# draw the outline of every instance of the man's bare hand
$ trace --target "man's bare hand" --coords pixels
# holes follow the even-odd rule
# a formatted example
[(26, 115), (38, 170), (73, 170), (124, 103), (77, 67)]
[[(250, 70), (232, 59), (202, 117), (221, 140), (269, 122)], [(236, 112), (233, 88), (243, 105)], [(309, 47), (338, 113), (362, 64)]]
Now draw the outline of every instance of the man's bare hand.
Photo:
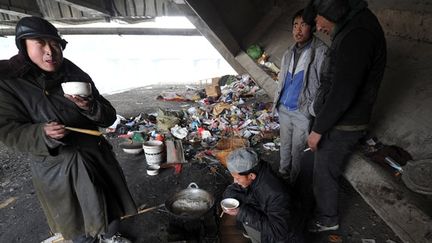
[(44, 131), (47, 137), (58, 140), (62, 138), (67, 134), (67, 130), (66, 130), (64, 125), (57, 122), (50, 122), (44, 125)]
[(224, 213), (228, 214), (229, 215), (236, 216), (239, 212), (239, 208), (236, 208), (232, 209), (223, 209)]
[(309, 147), (312, 151), (316, 151), (318, 149), (318, 145), (322, 136), (322, 135), (313, 131), (309, 134), (307, 142)]
[(91, 105), (91, 101), (90, 99), (86, 97), (82, 97), (77, 95), (72, 95), (64, 94), (65, 97), (74, 103), (81, 109), (88, 111), (90, 109)]

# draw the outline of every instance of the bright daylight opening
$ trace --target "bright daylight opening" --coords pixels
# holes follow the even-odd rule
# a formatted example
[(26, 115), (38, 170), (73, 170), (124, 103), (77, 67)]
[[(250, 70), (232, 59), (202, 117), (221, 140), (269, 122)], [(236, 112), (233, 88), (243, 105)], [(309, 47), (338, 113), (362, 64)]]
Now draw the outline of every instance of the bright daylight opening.
[[(102, 94), (108, 94), (153, 84), (188, 84), (197, 83), (201, 80), (236, 73), (211, 44), (203, 36), (123, 35), (62, 35), (69, 42), (64, 52), (64, 56), (76, 64), (91, 76), (97, 87)], [(185, 17), (161, 17), (151, 22), (129, 25), (119, 23), (101, 24), (91, 24), (85, 26), (102, 28), (106, 27), (125, 28), (129, 27), (158, 28), (195, 28)], [(6, 38), (0, 38), (0, 59), (7, 59), (16, 54), (17, 50), (13, 35)]]

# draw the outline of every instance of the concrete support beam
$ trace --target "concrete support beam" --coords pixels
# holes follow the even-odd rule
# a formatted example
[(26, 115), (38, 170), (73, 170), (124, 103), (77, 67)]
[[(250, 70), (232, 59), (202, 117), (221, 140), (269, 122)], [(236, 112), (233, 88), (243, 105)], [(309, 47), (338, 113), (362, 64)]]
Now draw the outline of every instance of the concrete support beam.
[[(156, 28), (58, 28), (59, 32), (63, 35), (159, 35), (182, 36), (202, 36), (196, 29), (178, 29)], [(6, 36), (10, 35), (14, 35), (15, 32), (14, 29), (0, 29), (0, 35)]]
[(432, 211), (430, 199), (409, 190), (401, 181), (394, 177), (377, 164), (367, 161), (356, 153), (351, 159), (344, 174), (346, 178), (363, 198), (387, 224), (404, 242), (415, 243), (421, 243), (432, 242)]
[(54, 0), (56, 1), (72, 7), (92, 15), (102, 15), (109, 16), (110, 14), (110, 10), (109, 6), (106, 6), (104, 0)]
[[(247, 72), (271, 98), (274, 94), (278, 84), (253, 60), (242, 50), (239, 43), (235, 39), (216, 12), (212, 10), (215, 9), (211, 2), (207, 0), (185, 0), (189, 6), (195, 13), (199, 13), (199, 17), (189, 17), (189, 19), (197, 28), (222, 55), (233, 68), (240, 74)], [(262, 19), (255, 29), (256, 31), (247, 37), (245, 41), (248, 42), (253, 42), (259, 39), (259, 38), (266, 30), (281, 14), (281, 9), (274, 8), (272, 12)]]
[(0, 13), (17, 16), (28, 16), (32, 15), (37, 16), (42, 16), (42, 15), (36, 2), (35, 1), (21, 0), (10, 1), (8, 0), (0, 0)]
[[(231, 51), (213, 30), (211, 30), (207, 24), (202, 18), (198, 17), (194, 11), (189, 5), (185, 4), (178, 4), (177, 7), (188, 19), (197, 29), (201, 34), (203, 36), (214, 46), (221, 55), (231, 66), (237, 73), (241, 74), (246, 72), (246, 71), (235, 58)], [(236, 48), (239, 48), (238, 44), (235, 42)], [(228, 39), (233, 39), (232, 36)]]
[(181, 14), (177, 11), (176, 4), (169, 0), (156, 0), (158, 1), (152, 0), (114, 0), (110, 3), (112, 4), (113, 16), (129, 16), (146, 17), (169, 16), (180, 16)]
[(271, 98), (273, 100), (276, 88), (277, 88), (277, 84), (259, 65), (251, 58), (244, 52), (243, 51), (238, 55), (236, 56), (236, 60), (238, 61), (257, 83)]
[(222, 21), (222, 19), (215, 10), (216, 9), (213, 5), (210, 0), (185, 0), (190, 7), (195, 13), (199, 13), (199, 17), (206, 26), (207, 32), (212, 32), (212, 34), (215, 38), (219, 39), (230, 53), (235, 56), (241, 49), (238, 42), (235, 39), (226, 26)]

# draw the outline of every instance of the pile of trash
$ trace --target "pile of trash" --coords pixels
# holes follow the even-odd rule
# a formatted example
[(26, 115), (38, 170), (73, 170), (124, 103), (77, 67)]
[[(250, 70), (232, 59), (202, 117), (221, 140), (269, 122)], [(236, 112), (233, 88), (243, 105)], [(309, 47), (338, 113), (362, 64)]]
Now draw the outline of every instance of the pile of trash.
[(264, 147), (275, 151), (277, 144), (279, 130), (278, 118), (271, 115), (271, 102), (257, 102), (253, 99), (260, 89), (248, 75), (227, 75), (220, 78), (212, 79), (212, 83), (208, 85), (203, 89), (187, 86), (186, 92), (164, 92), (156, 98), (168, 101), (191, 101), (191, 105), (180, 110), (168, 110), (159, 108), (155, 113), (141, 113), (134, 117), (127, 119), (118, 115), (114, 124), (107, 129), (108, 136), (116, 136), (122, 138), (131, 143), (140, 145), (148, 141), (162, 141), (166, 147), (167, 159), (173, 157), (174, 162), (183, 163), (188, 160), (205, 158), (225, 164), (225, 159), (229, 152), (236, 148), (253, 146), (265, 140), (271, 142)]

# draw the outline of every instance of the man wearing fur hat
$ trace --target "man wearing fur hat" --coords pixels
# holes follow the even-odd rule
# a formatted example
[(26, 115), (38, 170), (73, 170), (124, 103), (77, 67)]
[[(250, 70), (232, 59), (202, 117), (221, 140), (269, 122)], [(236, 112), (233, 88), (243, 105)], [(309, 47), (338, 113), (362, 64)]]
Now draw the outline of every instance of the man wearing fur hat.
[[(118, 229), (119, 220), (122, 216), (136, 213), (136, 207), (130, 194), (122, 171), (115, 157), (110, 144), (102, 137), (66, 131), (65, 126), (76, 127), (95, 130), (99, 127), (107, 127), (116, 120), (116, 111), (107, 100), (100, 95), (90, 77), (78, 67), (62, 56), (67, 43), (58, 33), (57, 29), (50, 22), (38, 17), (24, 17), (16, 25), (16, 44), (20, 52), (8, 60), (0, 60), (0, 141), (12, 149), (29, 153), (32, 160), (30, 165), (34, 187), (52, 232), (62, 234), (65, 239), (71, 239), (75, 242), (121, 242), (126, 243), (130, 241), (116, 234)], [(69, 81), (88, 82), (93, 93), (88, 97), (65, 95), (60, 84)]]
[(303, 154), (306, 144), (311, 122), (314, 114), (312, 107), (313, 101), (320, 83), (319, 76), (324, 55), (328, 48), (326, 44), (318, 38), (314, 36), (313, 31), (315, 23), (313, 20), (309, 21), (305, 21), (302, 16), (304, 10), (303, 9), (296, 12), (292, 19), (292, 24), (293, 28), (292, 33), (295, 43), (283, 54), (281, 65), (281, 70), (279, 74), (279, 83), (273, 103), (273, 112), (277, 109), (279, 116), (281, 145), (280, 152), (280, 160), (279, 173), (284, 177), (289, 177), (291, 183), (294, 183), (300, 171), (300, 161)]
[(270, 167), (267, 163), (259, 161), (257, 154), (251, 148), (240, 148), (230, 153), (227, 159), (227, 167), (235, 182), (226, 188), (223, 198), (234, 198), (240, 201), (240, 206), (234, 209), (224, 210), (225, 213), (235, 216), (238, 222), (242, 223), (253, 243), (261, 242), (264, 243), (293, 243), (302, 242), (302, 238), (297, 227), (299, 227), (298, 221), (294, 215), (290, 196), (287, 187), (281, 179), (274, 175)]
[(316, 14), (306, 13), (315, 17), (317, 30), (331, 36), (332, 42), (323, 64), (323, 70), (320, 77), (321, 83), (314, 105), (316, 117), (312, 130), (308, 138), (308, 145), (315, 153), (313, 184), (315, 197), (317, 205), (316, 212), (316, 218), (309, 224), (309, 231), (316, 232), (339, 229), (338, 206), (338, 181), (344, 167), (358, 140), (364, 135), (369, 123), (373, 107), (384, 72), (386, 61), (386, 43), (383, 31), (376, 17), (367, 7), (367, 3), (362, 0), (313, 0), (309, 6)]

